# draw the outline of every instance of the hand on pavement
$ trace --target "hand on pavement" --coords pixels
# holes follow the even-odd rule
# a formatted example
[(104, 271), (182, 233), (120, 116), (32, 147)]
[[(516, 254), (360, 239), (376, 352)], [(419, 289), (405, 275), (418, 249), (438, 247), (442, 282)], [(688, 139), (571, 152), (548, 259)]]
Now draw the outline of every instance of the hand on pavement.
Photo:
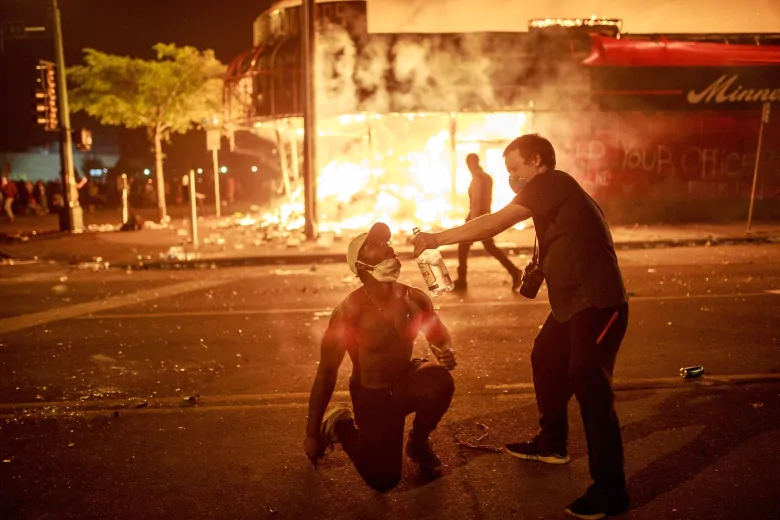
[(435, 235), (431, 233), (426, 233), (420, 232), (415, 235), (414, 240), (414, 257), (416, 258), (426, 250), (429, 249), (434, 249), (438, 247), (438, 244), (435, 238)]
[(316, 436), (307, 435), (304, 442), (304, 450), (308, 458), (315, 468), (317, 467), (318, 460), (322, 455), (322, 451), (321, 446), (320, 439)]

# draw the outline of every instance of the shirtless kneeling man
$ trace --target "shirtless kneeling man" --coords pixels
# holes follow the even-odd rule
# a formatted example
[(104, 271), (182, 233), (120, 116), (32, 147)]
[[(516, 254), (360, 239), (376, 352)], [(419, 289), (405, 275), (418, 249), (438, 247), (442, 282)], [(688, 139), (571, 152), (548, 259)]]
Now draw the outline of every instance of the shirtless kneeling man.
[[(401, 477), (405, 416), (412, 413), (416, 415), (404, 450), (426, 477), (433, 479), (442, 475), (442, 463), (432, 448), (429, 436), (448, 409), (454, 392), (454, 382), (450, 372), (456, 365), (449, 333), (440, 320), (427, 294), (420, 290), (397, 282), (401, 265), (390, 243), (390, 230), (384, 223), (375, 223), (369, 231), (354, 238), (348, 246), (347, 261), (352, 272), (359, 277), (363, 285), (348, 295), (333, 312), (321, 344), (321, 358), (310, 398), (304, 451), (315, 466), (329, 445), (340, 443), (361, 476), (369, 486), (381, 492), (388, 491), (397, 485)], [(346, 404), (336, 404), (326, 411), (334, 390), (345, 352), (349, 354), (353, 367), (349, 388), (354, 414)], [(439, 363), (412, 357), (414, 341), (420, 331), (424, 333)]]

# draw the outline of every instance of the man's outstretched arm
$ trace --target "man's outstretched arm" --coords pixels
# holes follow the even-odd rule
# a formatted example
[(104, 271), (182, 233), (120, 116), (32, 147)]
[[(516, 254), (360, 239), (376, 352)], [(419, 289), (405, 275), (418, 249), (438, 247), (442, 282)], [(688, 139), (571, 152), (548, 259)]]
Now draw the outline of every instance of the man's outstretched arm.
[(507, 206), (496, 212), (481, 216), (462, 225), (437, 233), (418, 233), (414, 240), (414, 257), (418, 256), (427, 249), (432, 249), (444, 245), (481, 241), (494, 236), (520, 222), (532, 217), (532, 210), (511, 201)]
[(306, 433), (307, 437), (318, 437), (323, 416), (332, 396), (337, 381), (338, 371), (344, 357), (348, 345), (353, 339), (354, 331), (342, 308), (338, 307), (333, 313), (321, 343), (320, 361), (315, 379), (310, 395)]

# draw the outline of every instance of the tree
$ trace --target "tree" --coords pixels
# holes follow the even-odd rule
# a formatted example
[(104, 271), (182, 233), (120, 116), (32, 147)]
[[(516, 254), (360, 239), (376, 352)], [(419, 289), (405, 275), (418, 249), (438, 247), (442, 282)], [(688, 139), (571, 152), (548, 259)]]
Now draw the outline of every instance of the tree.
[(146, 129), (154, 148), (158, 197), (159, 219), (167, 220), (163, 166), (162, 141), (168, 142), (172, 133), (184, 133), (222, 111), (222, 78), (225, 68), (215, 57), (212, 50), (200, 52), (194, 48), (158, 43), (153, 47), (157, 54), (157, 60), (147, 60), (107, 54), (91, 49), (85, 49), (84, 64), (68, 69), (68, 79), (72, 82), (71, 105), (73, 111), (83, 110), (102, 124)]

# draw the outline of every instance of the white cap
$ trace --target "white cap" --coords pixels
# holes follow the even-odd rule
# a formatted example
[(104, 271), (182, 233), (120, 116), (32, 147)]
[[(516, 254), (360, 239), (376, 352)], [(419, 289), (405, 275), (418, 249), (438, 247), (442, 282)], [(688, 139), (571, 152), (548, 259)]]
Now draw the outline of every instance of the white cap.
[(358, 274), (357, 263), (360, 251), (366, 241), (370, 238), (378, 242), (386, 242), (390, 240), (391, 233), (389, 228), (385, 223), (377, 222), (371, 228), (368, 233), (362, 233), (353, 238), (349, 243), (346, 258), (348, 264), (352, 272), (357, 275)]

